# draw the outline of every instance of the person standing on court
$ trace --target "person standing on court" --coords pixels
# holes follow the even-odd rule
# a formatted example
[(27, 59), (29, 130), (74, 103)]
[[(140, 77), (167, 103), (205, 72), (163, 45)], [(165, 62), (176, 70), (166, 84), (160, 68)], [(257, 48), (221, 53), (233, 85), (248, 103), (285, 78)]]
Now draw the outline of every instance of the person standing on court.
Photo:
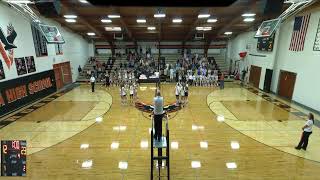
[(222, 71), (220, 78), (220, 89), (224, 89), (224, 74)]
[(303, 132), (299, 143), (298, 146), (295, 147), (295, 149), (300, 150), (302, 148), (304, 150), (306, 150), (307, 149), (309, 137), (312, 133), (312, 127), (314, 123), (314, 115), (311, 113), (309, 113), (309, 115), (308, 119), (305, 124), (302, 128)]
[(159, 89), (158, 89), (154, 98), (154, 112), (153, 110), (154, 119), (155, 137), (156, 140), (159, 141), (161, 140), (162, 132), (162, 126), (163, 110), (163, 97), (162, 97)]
[(93, 74), (92, 74), (90, 79), (92, 90), (92, 92), (95, 92), (95, 82), (96, 80)]

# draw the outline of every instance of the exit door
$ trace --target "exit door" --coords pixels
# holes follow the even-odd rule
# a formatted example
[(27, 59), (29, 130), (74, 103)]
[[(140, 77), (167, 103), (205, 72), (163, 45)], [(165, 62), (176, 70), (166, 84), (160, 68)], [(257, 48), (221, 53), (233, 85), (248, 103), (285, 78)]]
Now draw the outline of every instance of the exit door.
[(280, 74), (278, 88), (278, 94), (283, 97), (290, 99), (292, 99), (297, 74), (292, 72), (284, 71), (280, 71)]

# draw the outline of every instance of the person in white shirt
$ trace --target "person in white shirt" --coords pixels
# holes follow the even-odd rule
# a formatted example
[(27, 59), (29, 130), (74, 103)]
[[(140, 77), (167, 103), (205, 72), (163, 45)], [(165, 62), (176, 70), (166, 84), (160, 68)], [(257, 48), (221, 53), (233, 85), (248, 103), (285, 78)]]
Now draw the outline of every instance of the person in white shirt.
[(133, 101), (134, 92), (134, 88), (133, 84), (130, 84), (129, 89), (130, 99), (130, 103), (134, 102)]
[(133, 85), (134, 95), (134, 100), (137, 100), (137, 92), (138, 88), (136, 83), (134, 81)]
[(154, 98), (154, 112), (153, 110), (154, 119), (155, 137), (156, 140), (159, 141), (161, 140), (162, 132), (162, 120), (164, 112), (163, 110), (163, 106), (164, 102), (163, 97), (162, 97), (159, 89), (157, 90), (156, 91), (156, 96)]
[(300, 150), (302, 148), (304, 150), (306, 150), (307, 149), (309, 137), (312, 133), (312, 127), (314, 123), (314, 115), (311, 113), (309, 113), (309, 115), (308, 119), (305, 124), (302, 128), (303, 132), (299, 143), (298, 146), (295, 147), (295, 149)]
[(95, 82), (96, 80), (93, 74), (92, 74), (90, 79), (92, 90), (92, 92), (95, 92)]
[(172, 67), (170, 69), (170, 82), (173, 82), (174, 76), (174, 71)]
[(121, 101), (122, 105), (125, 105), (126, 103), (126, 99), (127, 101), (126, 96), (126, 90), (124, 86), (125, 85), (121, 85), (120, 90)]
[(179, 106), (180, 102), (180, 97), (179, 99), (180, 95), (181, 87), (179, 81), (176, 85), (175, 90), (176, 100), (176, 104), (178, 104)]

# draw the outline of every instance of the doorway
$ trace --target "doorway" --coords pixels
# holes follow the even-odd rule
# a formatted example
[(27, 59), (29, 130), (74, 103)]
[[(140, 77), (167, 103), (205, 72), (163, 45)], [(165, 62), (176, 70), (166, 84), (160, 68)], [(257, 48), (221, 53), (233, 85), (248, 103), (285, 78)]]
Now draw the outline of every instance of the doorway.
[(256, 66), (252, 65), (251, 66), (250, 70), (249, 83), (253, 85), (254, 87), (259, 88), (260, 79), (261, 73), (261, 67)]
[(270, 92), (272, 79), (273, 70), (271, 69), (266, 69), (264, 84), (264, 88), (263, 90), (268, 93)]
[(278, 95), (283, 96), (281, 97), (287, 98), (291, 100), (293, 95), (296, 79), (297, 74), (295, 73), (281, 70), (280, 73), (278, 85)]
[(70, 62), (62, 62), (64, 63), (55, 64), (54, 63), (53, 68), (55, 75), (57, 89), (60, 89), (64, 87), (64, 86), (69, 84), (72, 83), (72, 76)]

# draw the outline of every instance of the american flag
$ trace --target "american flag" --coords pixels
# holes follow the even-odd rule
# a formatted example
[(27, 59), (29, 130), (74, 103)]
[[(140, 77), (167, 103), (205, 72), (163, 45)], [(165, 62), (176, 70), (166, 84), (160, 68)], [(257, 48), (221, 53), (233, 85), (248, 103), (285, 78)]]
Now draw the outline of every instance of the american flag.
[(304, 45), (307, 31), (310, 18), (311, 14), (307, 14), (309, 15), (299, 16), (295, 17), (294, 25), (289, 50), (294, 51), (303, 51), (304, 49)]

